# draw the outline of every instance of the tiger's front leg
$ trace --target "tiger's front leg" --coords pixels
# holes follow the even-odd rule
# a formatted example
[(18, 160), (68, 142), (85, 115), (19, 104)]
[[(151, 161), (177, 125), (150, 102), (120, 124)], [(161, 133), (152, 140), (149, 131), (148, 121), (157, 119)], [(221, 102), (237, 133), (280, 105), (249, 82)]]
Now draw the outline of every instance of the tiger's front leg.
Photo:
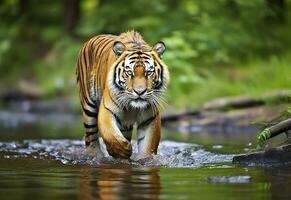
[(157, 154), (157, 151), (160, 139), (161, 131), (161, 120), (159, 115), (155, 115), (146, 119), (140, 123), (138, 124), (137, 131), (138, 156), (141, 158), (149, 157), (155, 154)]
[(110, 155), (116, 158), (124, 158), (126, 159), (130, 157), (132, 153), (132, 147), (130, 143), (123, 135), (118, 127), (118, 122), (119, 124), (117, 117), (114, 113), (110, 108), (106, 107), (102, 99), (100, 107), (98, 118), (98, 122), (99, 132), (106, 145), (107, 150)]

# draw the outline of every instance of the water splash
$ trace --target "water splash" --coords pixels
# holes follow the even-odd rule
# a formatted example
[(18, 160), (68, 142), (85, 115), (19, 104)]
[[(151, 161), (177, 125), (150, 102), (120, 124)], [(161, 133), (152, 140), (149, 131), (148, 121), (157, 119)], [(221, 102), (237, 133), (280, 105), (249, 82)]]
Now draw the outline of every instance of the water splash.
[(130, 160), (119, 159), (115, 159), (111, 157), (106, 153), (102, 156), (93, 157), (87, 154), (85, 150), (83, 141), (77, 140), (26, 140), (19, 142), (14, 141), (12, 142), (0, 142), (0, 151), (5, 153), (4, 158), (8, 159), (12, 158), (25, 157), (29, 156), (36, 159), (51, 159), (59, 161), (64, 164), (71, 165), (92, 165), (97, 166), (109, 164), (127, 164), (135, 166), (155, 166), (178, 167), (198, 167), (206, 164), (226, 162), (231, 162), (233, 155), (227, 155), (211, 153), (205, 150), (200, 146), (191, 144), (168, 141), (162, 141), (159, 146), (158, 154), (152, 158), (144, 159), (138, 159), (136, 142), (133, 140), (133, 154)]

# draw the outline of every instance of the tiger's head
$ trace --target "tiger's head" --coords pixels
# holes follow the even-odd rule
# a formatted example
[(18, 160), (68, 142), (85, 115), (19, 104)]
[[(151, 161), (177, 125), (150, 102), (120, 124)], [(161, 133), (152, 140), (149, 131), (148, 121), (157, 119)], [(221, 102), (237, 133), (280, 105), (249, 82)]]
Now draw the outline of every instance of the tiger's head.
[(160, 107), (162, 95), (165, 90), (169, 80), (169, 73), (167, 67), (162, 60), (161, 57), (166, 48), (164, 42), (159, 42), (152, 48), (129, 48), (120, 41), (116, 41), (113, 45), (113, 51), (117, 59), (113, 67), (113, 77), (110, 78), (111, 82), (111, 88), (119, 104), (124, 107), (142, 109), (146, 108), (150, 106), (154, 109), (158, 109)]

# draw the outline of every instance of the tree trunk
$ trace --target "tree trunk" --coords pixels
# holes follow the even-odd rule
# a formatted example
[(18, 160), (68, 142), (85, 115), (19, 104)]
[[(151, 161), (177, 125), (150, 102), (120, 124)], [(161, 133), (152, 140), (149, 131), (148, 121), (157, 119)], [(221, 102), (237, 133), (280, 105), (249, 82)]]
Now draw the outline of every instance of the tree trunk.
[(71, 36), (73, 36), (75, 35), (74, 31), (76, 26), (77, 26), (80, 16), (80, 0), (64, 0), (63, 8), (64, 10), (64, 29), (67, 34)]
[(270, 138), (274, 137), (282, 133), (286, 132), (287, 135), (289, 135), (288, 131), (291, 130), (291, 118), (280, 122), (277, 124), (270, 127), (269, 126), (270, 134)]

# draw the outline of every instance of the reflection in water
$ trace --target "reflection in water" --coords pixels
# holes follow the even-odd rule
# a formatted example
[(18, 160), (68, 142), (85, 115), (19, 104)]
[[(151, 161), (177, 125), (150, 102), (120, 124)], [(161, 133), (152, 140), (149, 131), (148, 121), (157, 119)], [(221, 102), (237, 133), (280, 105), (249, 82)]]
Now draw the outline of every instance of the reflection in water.
[(115, 168), (108, 168), (104, 167), (100, 168), (85, 168), (81, 170), (80, 183), (80, 200), (91, 200), (96, 199), (109, 200), (126, 199), (130, 198), (135, 199), (159, 199), (160, 189), (161, 188), (160, 184), (159, 169), (157, 168), (133, 168), (127, 165), (122, 166), (115, 166)]
[[(70, 133), (79, 132), (78, 129), (69, 130), (63, 127), (57, 130), (55, 126), (45, 127), (31, 132), (31, 127), (22, 127), (16, 130), (0, 129), (0, 199), (31, 199), (31, 197), (44, 200), (59, 199), (65, 200), (78, 198), (83, 200), (100, 199), (179, 199), (214, 199), (218, 200), (231, 199), (290, 199), (291, 193), (291, 167), (269, 168), (262, 168), (233, 166), (231, 162), (233, 155), (230, 155), (237, 151), (238, 146), (229, 144), (238, 144), (244, 147), (249, 140), (248, 136), (215, 134), (198, 134), (188, 135), (183, 139), (184, 134), (170, 134), (166, 137), (176, 140), (185, 141), (189, 143), (162, 141), (159, 148), (158, 155), (150, 160), (137, 160), (133, 158), (130, 162), (107, 157), (93, 159), (85, 154), (83, 140), (45, 140), (39, 138), (68, 138)], [(251, 177), (251, 182), (244, 184), (214, 184), (207, 181), (209, 176), (237, 176), (244, 175)], [(204, 144), (203, 146), (188, 144), (192, 141)], [(20, 140), (23, 139), (34, 138), (38, 140)], [(209, 143), (213, 148), (205, 149)], [(225, 152), (215, 153), (219, 150), (225, 150)]]
[(267, 179), (266, 181), (269, 182), (269, 190), (271, 194), (273, 199), (291, 199), (291, 165), (284, 167), (269, 168), (265, 168), (264, 171), (266, 175)]
[[(162, 155), (156, 158), (157, 166), (146, 167), (141, 164), (124, 163), (108, 159), (97, 161), (90, 163), (88, 158), (81, 159), (85, 154), (77, 154), (81, 148), (76, 148), (80, 146), (82, 141), (45, 141), (41, 142), (31, 141), (22, 143), (8, 142), (0, 144), (0, 198), (13, 200), (18, 199), (30, 199), (32, 198), (46, 200), (56, 199), (69, 200), (78, 198), (83, 200), (100, 199), (175, 199), (214, 199), (218, 200), (231, 199), (269, 199), (274, 197), (274, 199), (290, 199), (291, 177), (291, 167), (272, 168), (242, 167), (224, 163), (219, 163), (205, 164), (204, 159), (200, 160), (199, 157), (210, 157), (214, 155), (199, 151), (184, 145), (164, 143), (160, 151)], [(252, 180), (248, 183), (238, 184), (214, 183), (208, 183), (208, 176), (250, 176)], [(191, 157), (196, 158), (193, 160), (204, 164), (193, 167), (185, 167)], [(171, 146), (167, 149), (172, 153), (177, 152), (172, 162), (169, 162), (173, 157), (169, 159), (169, 154), (166, 154), (166, 147)], [(173, 167), (159, 167), (161, 159), (163, 165), (168, 160), (168, 166), (175, 166)], [(176, 163), (184, 165), (178, 168)], [(178, 148), (173, 152), (169, 149)], [(57, 151), (62, 153), (57, 155)]]

